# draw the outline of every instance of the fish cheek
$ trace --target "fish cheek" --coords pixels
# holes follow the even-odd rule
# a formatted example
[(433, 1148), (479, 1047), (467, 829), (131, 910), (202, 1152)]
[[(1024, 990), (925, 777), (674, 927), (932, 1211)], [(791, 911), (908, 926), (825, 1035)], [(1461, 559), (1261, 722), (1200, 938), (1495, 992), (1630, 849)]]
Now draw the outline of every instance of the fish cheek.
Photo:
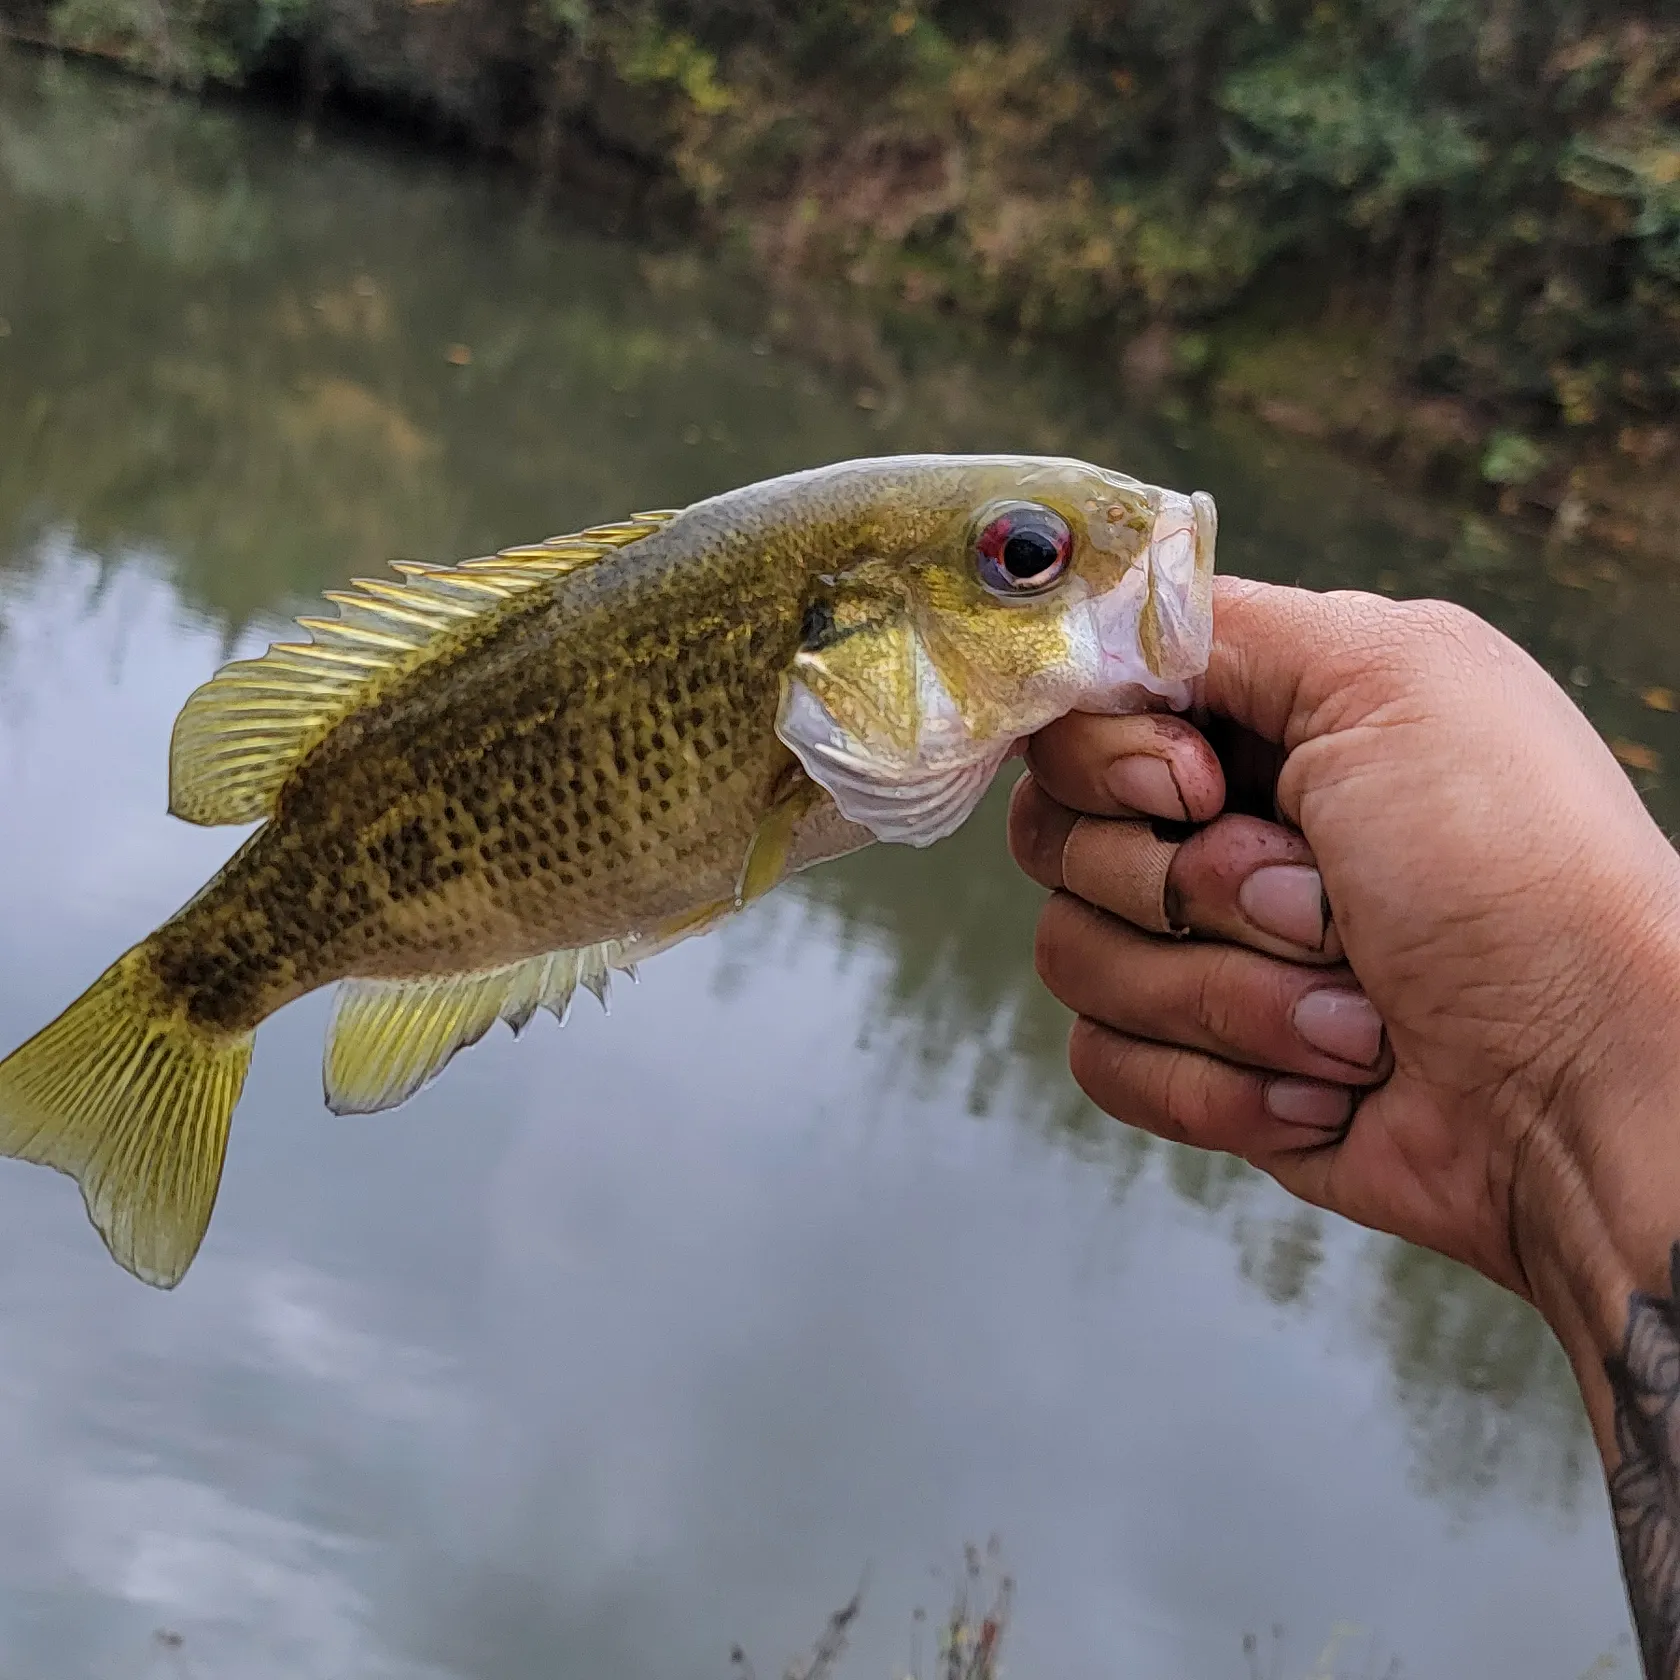
[(1070, 657), (1064, 590), (1058, 589), (1039, 600), (1006, 602), (995, 599), (977, 584), (944, 568), (928, 569), (918, 578), (918, 621), (925, 650), (973, 740), (994, 740), (1016, 732), (1016, 713), (1024, 689), (1066, 664)]
[(914, 756), (919, 732), (916, 646), (906, 577), (899, 563), (871, 557), (852, 565), (807, 606), (802, 625), (802, 645), (789, 674), (809, 690), (850, 738), (904, 761)]
[(840, 727), (854, 740), (890, 750), (906, 759), (914, 756), (919, 730), (915, 636), (908, 619), (898, 618), (854, 631), (819, 651), (803, 650), (794, 659), (791, 675), (809, 689)]

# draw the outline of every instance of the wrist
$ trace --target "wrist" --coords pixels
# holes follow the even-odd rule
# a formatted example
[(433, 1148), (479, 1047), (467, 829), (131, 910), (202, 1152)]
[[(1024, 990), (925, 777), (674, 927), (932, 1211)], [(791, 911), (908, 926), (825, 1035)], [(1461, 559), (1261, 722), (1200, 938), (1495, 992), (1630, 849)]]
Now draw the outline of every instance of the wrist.
[(1584, 1031), (1565, 1065), (1548, 1082), (1546, 1098), (1522, 1133), (1511, 1184), (1512, 1244), (1532, 1299), (1563, 1342), (1581, 1374), (1596, 1421), (1604, 1355), (1620, 1345), (1632, 1292), (1667, 1287), (1671, 1251), (1680, 1238), (1680, 868), (1670, 852), (1660, 895), (1635, 916), (1618, 948), (1615, 971), (1596, 983), (1598, 1006), (1583, 1012)]

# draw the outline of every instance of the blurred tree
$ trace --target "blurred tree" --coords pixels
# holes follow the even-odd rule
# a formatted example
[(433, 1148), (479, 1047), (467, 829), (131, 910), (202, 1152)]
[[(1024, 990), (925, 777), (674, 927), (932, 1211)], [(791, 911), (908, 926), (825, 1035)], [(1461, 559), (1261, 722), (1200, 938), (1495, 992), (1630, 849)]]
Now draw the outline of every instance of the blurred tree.
[[(1680, 429), (1680, 24), (1670, 0), (410, 0), (55, 0), (59, 36), (176, 81), (301, 65), (306, 88), (325, 80), (526, 154), (545, 190), (567, 146), (583, 141), (680, 190), (717, 231), (736, 235), (771, 269), (837, 274), (919, 304), (1026, 329), (1115, 339), (1190, 331), (1195, 375), (1213, 378), (1220, 347), (1204, 330), (1234, 317), (1310, 335), (1329, 305), (1361, 330), (1343, 334), (1336, 355), (1381, 343), (1389, 360), (1365, 358), (1366, 378), (1408, 400), (1446, 398), (1457, 407), (1419, 457), (1430, 461), (1449, 443), (1474, 478), (1495, 436), (1542, 467), (1533, 478), (1497, 480), (1504, 495), (1562, 502), (1582, 449), (1625, 461), (1659, 461)], [(0, 0), (0, 17), (28, 21), (54, 0)]]

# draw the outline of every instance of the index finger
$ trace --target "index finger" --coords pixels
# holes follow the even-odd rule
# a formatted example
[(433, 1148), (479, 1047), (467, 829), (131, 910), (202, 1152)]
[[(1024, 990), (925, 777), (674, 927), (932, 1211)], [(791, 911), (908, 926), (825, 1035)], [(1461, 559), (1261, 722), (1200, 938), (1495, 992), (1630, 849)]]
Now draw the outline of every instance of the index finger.
[(1182, 822), (1208, 822), (1223, 808), (1226, 796), (1225, 778), (1216, 752), (1200, 732), (1184, 718), (1164, 713), (1114, 716), (1073, 713), (1043, 728), (1027, 745), (1025, 758), (1035, 780), (1056, 800), (1068, 808), (1096, 816), (1125, 817), (1141, 815)]

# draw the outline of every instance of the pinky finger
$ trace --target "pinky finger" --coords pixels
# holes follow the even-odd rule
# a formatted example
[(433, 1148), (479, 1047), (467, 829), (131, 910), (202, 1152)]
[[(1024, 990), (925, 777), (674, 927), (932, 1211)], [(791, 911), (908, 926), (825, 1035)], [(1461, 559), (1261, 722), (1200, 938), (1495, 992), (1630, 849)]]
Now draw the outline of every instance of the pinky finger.
[(1339, 1142), (1352, 1116), (1356, 1094), (1345, 1086), (1242, 1069), (1208, 1055), (1135, 1038), (1083, 1017), (1073, 1027), (1069, 1042), (1069, 1067), (1082, 1090), (1110, 1116), (1166, 1139), (1259, 1162)]

